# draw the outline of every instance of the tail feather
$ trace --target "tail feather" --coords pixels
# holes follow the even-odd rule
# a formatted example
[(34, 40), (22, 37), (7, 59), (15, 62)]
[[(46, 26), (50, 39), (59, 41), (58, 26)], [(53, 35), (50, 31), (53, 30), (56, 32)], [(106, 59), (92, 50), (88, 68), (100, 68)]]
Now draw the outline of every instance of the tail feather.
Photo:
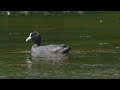
[(59, 46), (66, 48), (64, 47), (68, 47), (66, 45), (62, 44)]
[(60, 53), (67, 54), (70, 50), (71, 48), (63, 44), (62, 44), (57, 47), (51, 50), (55, 53)]
[(69, 47), (67, 48), (62, 52), (65, 54), (67, 54), (70, 50), (72, 48)]

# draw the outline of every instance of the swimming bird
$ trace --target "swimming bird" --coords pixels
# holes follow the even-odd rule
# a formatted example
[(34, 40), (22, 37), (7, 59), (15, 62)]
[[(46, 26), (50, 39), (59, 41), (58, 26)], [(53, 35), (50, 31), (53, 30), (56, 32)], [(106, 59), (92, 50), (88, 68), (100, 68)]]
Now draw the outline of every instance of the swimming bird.
[(70, 47), (63, 44), (51, 44), (43, 46), (41, 46), (41, 37), (39, 32), (33, 31), (35, 32), (30, 33), (29, 37), (26, 39), (26, 43), (27, 42), (31, 40), (34, 44), (31, 48), (31, 52), (33, 57), (61, 57), (65, 55), (67, 55), (71, 48)]

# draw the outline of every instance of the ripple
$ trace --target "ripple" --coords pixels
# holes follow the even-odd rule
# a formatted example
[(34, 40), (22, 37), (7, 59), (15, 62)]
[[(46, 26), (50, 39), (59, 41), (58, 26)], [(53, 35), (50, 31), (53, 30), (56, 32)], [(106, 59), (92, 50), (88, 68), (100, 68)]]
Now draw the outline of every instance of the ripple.
[(101, 46), (104, 45), (109, 45), (111, 43), (107, 43), (106, 42), (102, 43), (97, 44)]
[(31, 51), (20, 51), (20, 53), (31, 53)]
[(19, 51), (17, 52), (10, 52), (13, 53), (31, 53), (31, 51)]
[(85, 51), (74, 51), (71, 53), (76, 54), (87, 54), (100, 53), (118, 53), (118, 52), (111, 50), (87, 50)]
[(80, 66), (85, 67), (101, 67), (114, 68), (120, 68), (120, 65), (118, 64), (113, 65), (107, 64), (83, 64)]
[(120, 49), (120, 47), (113, 47), (116, 49)]
[(9, 35), (18, 35), (22, 33), (20, 33), (9, 33)]
[(34, 60), (38, 60), (36, 61), (43, 60), (47, 60), (58, 61), (67, 60), (68, 58), (68, 56), (63, 56), (65, 57), (51, 57), (53, 58), (48, 57), (40, 58), (33, 57), (30, 59)]
[(93, 36), (88, 35), (86, 36), (78, 36), (81, 38), (91, 38)]

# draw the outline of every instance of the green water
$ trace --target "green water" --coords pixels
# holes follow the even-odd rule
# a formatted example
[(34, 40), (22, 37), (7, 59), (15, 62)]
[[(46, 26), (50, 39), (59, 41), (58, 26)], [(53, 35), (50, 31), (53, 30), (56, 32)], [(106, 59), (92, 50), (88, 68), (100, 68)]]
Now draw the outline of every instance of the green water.
[[(29, 16), (0, 16), (0, 79), (119, 79), (120, 77), (120, 20), (120, 12), (109, 12), (105, 11), (107, 12), (91, 12), (79, 15), (75, 15), (51, 16), (41, 16), (37, 15), (37, 16), (33, 15)], [(37, 31), (41, 33), (42, 39), (42, 45), (53, 44), (59, 44), (63, 43), (70, 46), (72, 48), (70, 52), (69, 51), (68, 59), (58, 60), (34, 59), (31, 57), (30, 50), (32, 44), (31, 42), (27, 43), (25, 41), (31, 31)], [(31, 64), (26, 62), (28, 60), (32, 61), (32, 63)], [(100, 20), (102, 20), (102, 23), (100, 23)]]

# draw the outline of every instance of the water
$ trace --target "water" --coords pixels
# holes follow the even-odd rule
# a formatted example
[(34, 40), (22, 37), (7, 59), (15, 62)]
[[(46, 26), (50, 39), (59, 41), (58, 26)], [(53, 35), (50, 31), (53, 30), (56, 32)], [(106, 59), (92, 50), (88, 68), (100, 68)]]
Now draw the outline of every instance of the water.
[[(93, 14), (91, 13), (84, 14), (80, 15), (62, 16), (55, 16), (57, 17), (49, 16), (46, 17), (42, 16), (16, 16), (18, 17), (12, 16), (0, 16), (0, 37), (1, 35), (0, 42), (0, 79), (119, 79), (120, 77), (120, 29), (119, 20), (116, 18), (120, 16), (120, 12), (101, 12), (101, 14), (96, 14), (99, 12), (94, 12)], [(32, 58), (31, 56), (30, 49), (32, 45), (31, 41), (27, 43), (25, 41), (31, 31), (38, 31), (41, 33), (42, 39), (42, 45), (53, 44), (61, 44), (63, 43), (70, 46), (72, 48), (68, 56), (69, 57), (55, 58)], [(98, 22), (102, 19), (102, 23)]]

